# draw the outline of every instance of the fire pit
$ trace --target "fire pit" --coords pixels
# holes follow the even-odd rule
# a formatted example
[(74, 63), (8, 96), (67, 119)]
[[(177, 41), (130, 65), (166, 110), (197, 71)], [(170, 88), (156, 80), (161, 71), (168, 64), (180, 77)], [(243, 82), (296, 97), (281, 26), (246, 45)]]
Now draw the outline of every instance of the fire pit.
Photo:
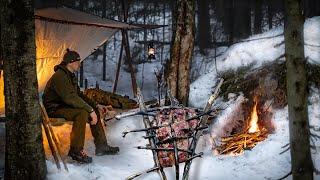
[[(262, 102), (256, 96), (253, 100), (253, 103), (248, 102), (242, 101), (236, 109), (242, 112), (234, 112), (236, 115), (243, 116), (235, 118), (235, 115), (226, 118), (233, 118), (235, 122), (229, 123), (225, 126), (235, 126), (230, 129), (234, 129), (228, 134), (230, 135), (220, 137), (220, 139), (217, 146), (214, 147), (215, 152), (218, 154), (239, 155), (245, 152), (245, 150), (249, 150), (255, 147), (259, 142), (264, 141), (268, 137), (269, 133), (273, 132), (275, 128), (271, 120), (272, 115), (271, 104), (270, 102)], [(253, 104), (253, 108), (246, 108), (251, 106), (249, 105)], [(249, 109), (249, 114), (248, 112), (246, 109)]]

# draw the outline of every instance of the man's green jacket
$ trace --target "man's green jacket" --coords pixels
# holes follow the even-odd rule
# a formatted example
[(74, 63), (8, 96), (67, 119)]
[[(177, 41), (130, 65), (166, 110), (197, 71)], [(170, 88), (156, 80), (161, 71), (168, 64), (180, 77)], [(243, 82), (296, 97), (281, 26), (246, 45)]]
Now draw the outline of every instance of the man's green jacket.
[(87, 112), (91, 112), (96, 105), (95, 102), (86, 97), (81, 91), (77, 83), (77, 80), (74, 73), (71, 73), (65, 66), (60, 64), (54, 67), (55, 72), (49, 80), (46, 85), (43, 96), (43, 103), (48, 113), (49, 114), (57, 110), (58, 108), (69, 107), (77, 108), (86, 110)]

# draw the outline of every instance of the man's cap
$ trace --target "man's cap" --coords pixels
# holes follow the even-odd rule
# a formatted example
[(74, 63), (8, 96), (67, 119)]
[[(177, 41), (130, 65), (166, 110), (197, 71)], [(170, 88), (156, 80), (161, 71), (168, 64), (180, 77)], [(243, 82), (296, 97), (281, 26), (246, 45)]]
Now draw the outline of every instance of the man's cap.
[(66, 51), (68, 51), (64, 54), (63, 58), (63, 62), (66, 64), (71, 63), (76, 61), (80, 61), (81, 60), (80, 57), (79, 53), (75, 52), (77, 51), (72, 51), (67, 48)]

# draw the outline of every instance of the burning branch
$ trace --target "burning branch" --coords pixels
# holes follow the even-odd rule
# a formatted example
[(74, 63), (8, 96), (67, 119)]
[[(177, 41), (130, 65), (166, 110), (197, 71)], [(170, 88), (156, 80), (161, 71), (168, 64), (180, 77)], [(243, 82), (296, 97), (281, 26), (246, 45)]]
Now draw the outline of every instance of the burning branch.
[(251, 149), (256, 146), (257, 143), (266, 139), (268, 134), (267, 130), (264, 127), (263, 129), (254, 133), (248, 133), (248, 132), (241, 134), (236, 134), (228, 137), (222, 138), (221, 143), (222, 141), (222, 145), (221, 146), (217, 148), (218, 153), (221, 154), (233, 154), (235, 155), (243, 153), (243, 151), (247, 149)]

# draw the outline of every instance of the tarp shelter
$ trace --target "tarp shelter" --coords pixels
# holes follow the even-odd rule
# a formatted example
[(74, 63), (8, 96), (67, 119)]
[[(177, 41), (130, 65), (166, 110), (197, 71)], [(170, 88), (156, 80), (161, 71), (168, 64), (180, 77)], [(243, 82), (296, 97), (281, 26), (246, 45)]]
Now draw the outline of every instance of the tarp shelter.
[[(139, 27), (111, 20), (106, 19), (79, 11), (63, 7), (59, 8), (50, 8), (35, 10), (35, 18), (36, 60), (39, 91), (43, 90), (48, 80), (54, 72), (53, 68), (62, 61), (62, 58), (67, 48), (78, 51), (82, 60), (88, 56), (104, 43), (120, 29), (134, 29)], [(4, 113), (4, 90), (3, 77), (0, 78), (0, 89), (1, 93), (0, 98), (0, 112)]]

